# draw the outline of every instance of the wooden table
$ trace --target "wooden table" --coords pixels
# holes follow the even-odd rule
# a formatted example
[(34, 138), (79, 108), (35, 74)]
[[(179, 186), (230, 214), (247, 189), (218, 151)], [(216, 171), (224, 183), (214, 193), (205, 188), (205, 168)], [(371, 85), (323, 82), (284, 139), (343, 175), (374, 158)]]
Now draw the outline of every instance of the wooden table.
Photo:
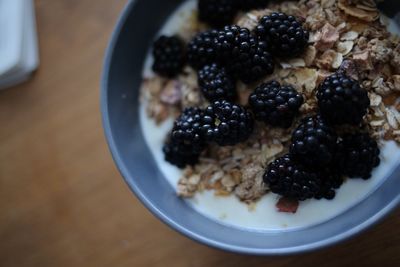
[(99, 83), (104, 53), (112, 28), (126, 0), (36, 0), (41, 59), (41, 66), (33, 79), (27, 83), (0, 93), (0, 266), (86, 266), (197, 266), (218, 267), (251, 266), (398, 266), (400, 259), (400, 209), (376, 227), (350, 241), (335, 247), (304, 255), (275, 258), (269, 258), (235, 255), (209, 248), (194, 242), (168, 228), (149, 213), (130, 192), (114, 166), (103, 135), (99, 107)]

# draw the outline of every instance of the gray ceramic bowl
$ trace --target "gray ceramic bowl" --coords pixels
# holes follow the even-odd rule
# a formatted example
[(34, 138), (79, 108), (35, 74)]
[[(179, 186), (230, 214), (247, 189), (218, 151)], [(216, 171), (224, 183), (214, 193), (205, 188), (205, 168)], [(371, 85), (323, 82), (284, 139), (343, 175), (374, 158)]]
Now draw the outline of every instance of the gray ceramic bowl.
[[(310, 227), (297, 230), (281, 232), (266, 232), (252, 231), (227, 226), (205, 217), (194, 210), (176, 195), (173, 188), (169, 185), (158, 168), (143, 138), (138, 117), (138, 95), (144, 58), (154, 36), (168, 16), (178, 5), (182, 1), (176, 0), (161, 1), (157, 0), (140, 0), (129, 2), (123, 12), (114, 31), (106, 56), (102, 83), (101, 100), (101, 107), (105, 132), (113, 158), (126, 182), (135, 194), (152, 213), (174, 229), (193, 239), (210, 246), (234, 252), (263, 255), (274, 255), (296, 253), (313, 250), (337, 243), (358, 233), (380, 220), (399, 203), (400, 178), (398, 174), (400, 170), (400, 166), (391, 173), (378, 189), (361, 202), (346, 212), (326, 222)], [(389, 10), (399, 10), (400, 2), (398, 3)], [(153, 15), (147, 15), (150, 9)]]

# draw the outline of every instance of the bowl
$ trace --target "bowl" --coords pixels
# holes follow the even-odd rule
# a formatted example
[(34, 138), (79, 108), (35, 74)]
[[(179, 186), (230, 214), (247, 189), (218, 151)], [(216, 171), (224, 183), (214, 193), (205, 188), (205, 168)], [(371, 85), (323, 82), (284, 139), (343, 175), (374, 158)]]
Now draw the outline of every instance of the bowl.
[[(172, 228), (192, 239), (213, 247), (233, 252), (260, 255), (278, 255), (298, 253), (317, 249), (331, 245), (355, 235), (376, 223), (391, 211), (400, 201), (399, 189), (400, 185), (400, 166), (396, 167), (383, 181), (379, 187), (362, 201), (352, 208), (330, 220), (319, 224), (291, 231), (255, 231), (228, 226), (206, 217), (196, 211), (183, 200), (177, 197), (175, 192), (158, 168), (147, 146), (141, 131), (139, 120), (139, 106), (138, 99), (141, 80), (142, 68), (145, 57), (155, 35), (168, 17), (182, 1), (176, 0), (163, 1), (153, 0), (140, 0), (129, 2), (123, 11), (112, 36), (106, 55), (102, 80), (101, 99), (101, 109), (105, 133), (114, 161), (129, 187), (145, 206), (156, 216)], [(399, 10), (400, 4), (395, 1), (387, 1), (387, 10)], [(152, 10), (152, 16), (148, 15), (148, 10)]]

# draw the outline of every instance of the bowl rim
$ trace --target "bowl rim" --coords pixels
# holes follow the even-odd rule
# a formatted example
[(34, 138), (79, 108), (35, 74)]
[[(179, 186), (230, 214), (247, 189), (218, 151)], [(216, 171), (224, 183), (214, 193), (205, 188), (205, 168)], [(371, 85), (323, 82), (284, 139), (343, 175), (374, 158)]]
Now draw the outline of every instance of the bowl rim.
[(158, 209), (153, 205), (151, 200), (141, 191), (139, 187), (132, 183), (127, 179), (130, 175), (120, 156), (111, 128), (109, 115), (108, 96), (107, 92), (108, 90), (109, 76), (115, 48), (126, 21), (138, 0), (129, 0), (123, 9), (112, 32), (109, 42), (105, 51), (105, 56), (103, 62), (103, 70), (101, 75), (100, 90), (100, 106), (102, 118), (102, 125), (107, 144), (117, 168), (125, 182), (143, 205), (156, 217), (174, 230), (188, 237), (193, 240), (214, 248), (236, 253), (265, 256), (290, 255), (313, 251), (331, 246), (355, 236), (370, 227), (376, 224), (387, 216), (391, 211), (397, 207), (400, 202), (400, 194), (373, 216), (366, 220), (362, 223), (339, 235), (333, 236), (316, 242), (298, 246), (273, 249), (267, 248), (263, 249), (249, 248), (224, 243), (208, 238), (202, 236), (184, 227), (170, 218), (169, 216)]

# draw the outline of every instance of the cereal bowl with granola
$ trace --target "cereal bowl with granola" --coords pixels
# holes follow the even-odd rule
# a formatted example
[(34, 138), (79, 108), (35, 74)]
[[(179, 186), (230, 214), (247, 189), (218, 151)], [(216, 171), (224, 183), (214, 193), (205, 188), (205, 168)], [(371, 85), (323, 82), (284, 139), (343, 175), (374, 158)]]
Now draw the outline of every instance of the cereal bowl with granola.
[(188, 0), (184, 1), (162, 1), (151, 19), (145, 15), (156, 1), (132, 1), (126, 8), (116, 28), (106, 58), (102, 89), (102, 109), (105, 132), (115, 161), (126, 181), (138, 197), (153, 213), (175, 229), (196, 240), (215, 247), (237, 252), (266, 255), (301, 252), (326, 246), (351, 236), (371, 225), (396, 206), (399, 201), (400, 181), (398, 176), (400, 149), (400, 60), (399, 27), (395, 16), (390, 17), (379, 8), (396, 10), (398, 4), (388, 1), (379, 4), (372, 0), (311, 0), (289, 1)]

